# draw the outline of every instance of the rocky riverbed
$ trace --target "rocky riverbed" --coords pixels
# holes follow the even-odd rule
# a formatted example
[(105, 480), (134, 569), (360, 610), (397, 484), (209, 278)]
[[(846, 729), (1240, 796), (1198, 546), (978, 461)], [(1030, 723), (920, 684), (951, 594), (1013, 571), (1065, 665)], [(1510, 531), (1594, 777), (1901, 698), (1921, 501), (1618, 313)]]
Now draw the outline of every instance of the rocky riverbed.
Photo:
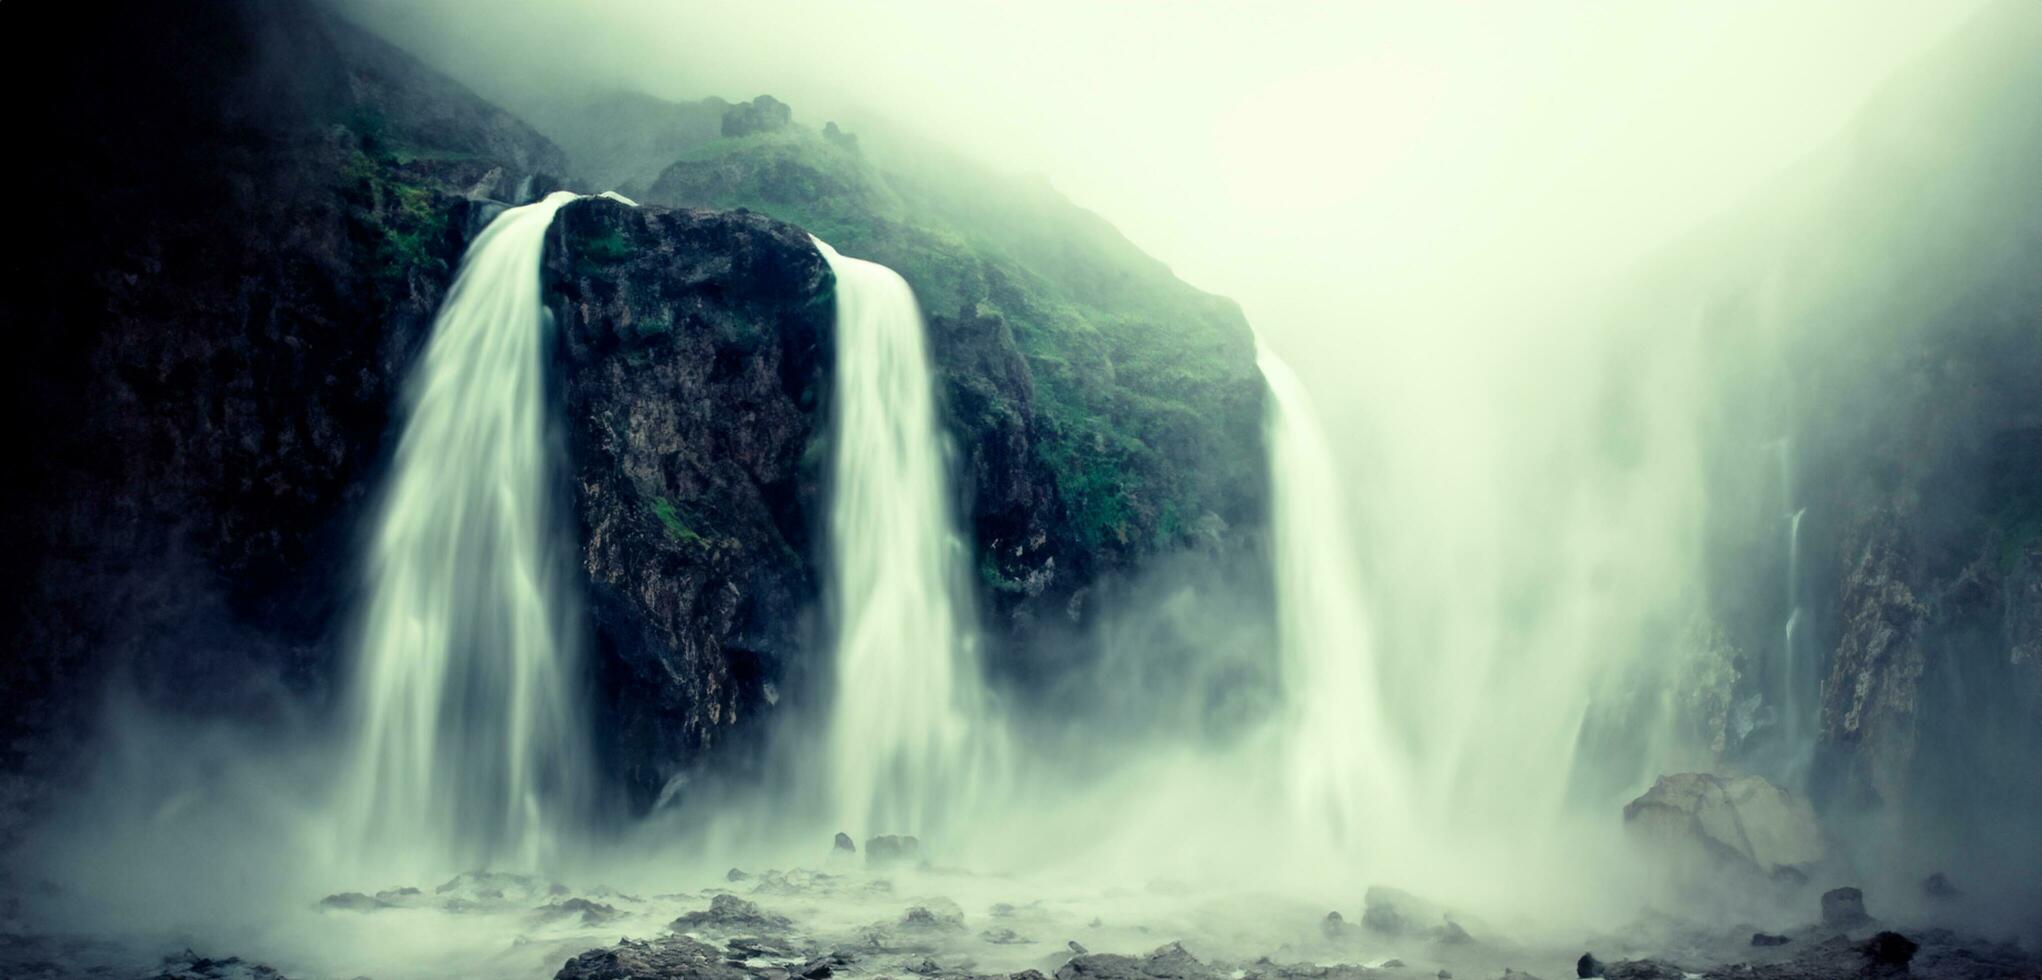
[[(876, 839), (805, 869), (739, 869), (672, 891), (569, 885), (538, 876), (474, 871), (442, 881), (312, 898), (267, 926), (232, 935), (83, 936), (38, 925), (37, 905), (62, 901), (51, 888), (14, 887), (0, 925), (0, 976), (27, 978), (115, 977), (139, 980), (492, 977), (568, 980), (826, 980), (833, 977), (1009, 978), (1016, 980), (1346, 980), (1350, 978), (1779, 978), (1783, 980), (1877, 976), (1985, 978), (2042, 976), (2042, 958), (2008, 938), (1978, 936), (1936, 920), (1889, 922), (1876, 917), (1880, 902), (1855, 889), (1832, 889), (1810, 903), (1801, 921), (1710, 923), (1648, 910), (1620, 930), (1516, 933), (1392, 887), (1360, 888), (1349, 907), (1327, 909), (1277, 895), (1157, 881), (1108, 887), (970, 873), (917, 860), (912, 840)], [(1962, 901), (1956, 886), (1943, 879), (1949, 901)], [(1961, 903), (1943, 919), (1962, 919)]]

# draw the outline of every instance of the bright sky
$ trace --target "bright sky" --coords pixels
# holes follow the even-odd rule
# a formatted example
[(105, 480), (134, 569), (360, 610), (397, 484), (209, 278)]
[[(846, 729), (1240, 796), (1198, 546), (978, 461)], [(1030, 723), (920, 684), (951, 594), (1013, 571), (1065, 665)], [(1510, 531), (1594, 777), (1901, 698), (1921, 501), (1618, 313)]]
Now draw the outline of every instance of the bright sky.
[(1039, 172), (1199, 286), (1240, 299), (1259, 326), (1282, 340), (1422, 302), (1421, 296), (1590, 276), (1624, 264), (1722, 210), (1837, 132), (1884, 78), (1951, 32), (1980, 5), (1976, 0), (1713, 0), (1706, 2), (1105, 3), (1065, 0), (1032, 3), (864, 2), (665, 3), (658, 0), (496, 3), (479, 19), (474, 4), (415, 5), (363, 0), (366, 18), (479, 87), (552, 84), (553, 77), (590, 78), (676, 97), (778, 95), (810, 125), (866, 107), (1012, 170)]

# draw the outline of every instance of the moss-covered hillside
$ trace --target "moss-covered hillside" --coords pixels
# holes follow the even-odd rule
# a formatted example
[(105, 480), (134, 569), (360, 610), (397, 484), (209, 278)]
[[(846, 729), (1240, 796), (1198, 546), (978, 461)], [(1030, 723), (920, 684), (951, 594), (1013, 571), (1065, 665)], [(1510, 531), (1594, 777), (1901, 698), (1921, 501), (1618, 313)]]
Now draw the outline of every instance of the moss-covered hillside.
[(1259, 439), (1261, 393), (1248, 326), (1235, 304), (1188, 286), (1095, 215), (1073, 205), (1042, 182), (1003, 177), (958, 161), (910, 172), (878, 166), (850, 133), (790, 124), (711, 139), (684, 152), (639, 192), (646, 204), (757, 211), (804, 227), (847, 254), (885, 263), (909, 280), (929, 317), (953, 431), (966, 446), (984, 446), (1004, 430), (1017, 437), (1036, 485), (1027, 491), (1059, 516), (1030, 530), (1057, 538), (1046, 548), (1030, 548), (1014, 514), (977, 500), (983, 576), (996, 592), (1034, 591), (1051, 552), (1062, 553), (1056, 567), (1094, 573), (1125, 566), (1145, 553), (1214, 542), (1231, 526), (1260, 524), (1263, 480)]

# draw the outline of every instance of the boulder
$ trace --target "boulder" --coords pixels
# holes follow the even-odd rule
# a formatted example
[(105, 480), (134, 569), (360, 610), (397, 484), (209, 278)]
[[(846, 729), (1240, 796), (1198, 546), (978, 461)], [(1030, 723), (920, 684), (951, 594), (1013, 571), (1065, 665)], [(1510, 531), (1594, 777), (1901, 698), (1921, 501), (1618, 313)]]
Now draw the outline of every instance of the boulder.
[(1866, 913), (1861, 890), (1854, 887), (1839, 887), (1825, 892), (1821, 897), (1821, 921), (1825, 927), (1836, 929), (1851, 929), (1869, 922), (1870, 918)]
[(912, 836), (885, 835), (868, 839), (865, 846), (867, 864), (874, 866), (914, 862), (919, 856), (919, 840)]
[(1605, 964), (1596, 958), (1590, 953), (1585, 952), (1577, 961), (1576, 968), (1576, 978), (1585, 978), (1604, 977), (1607, 968)]
[(833, 853), (855, 854), (857, 849), (851, 837), (847, 833), (839, 832), (835, 836), (833, 844)]
[(1625, 825), (1634, 840), (1672, 861), (1700, 866), (1725, 866), (1754, 872), (1773, 879), (1804, 880), (1826, 858), (1827, 846), (1811, 806), (1805, 799), (1758, 776), (1729, 776), (1707, 773), (1683, 773), (1661, 777), (1652, 788), (1624, 808)]
[(762, 911), (757, 904), (729, 894), (718, 894), (713, 897), (707, 910), (686, 913), (672, 921), (669, 928), (676, 932), (696, 930), (736, 931), (785, 931), (791, 927), (791, 922), (786, 917)]

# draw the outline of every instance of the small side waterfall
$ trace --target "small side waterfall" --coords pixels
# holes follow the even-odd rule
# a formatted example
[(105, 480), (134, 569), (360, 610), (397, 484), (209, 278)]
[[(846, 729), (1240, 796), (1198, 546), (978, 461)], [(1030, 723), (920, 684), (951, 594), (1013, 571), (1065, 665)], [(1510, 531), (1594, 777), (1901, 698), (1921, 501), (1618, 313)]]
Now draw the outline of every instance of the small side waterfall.
[(1810, 720), (1816, 712), (1819, 692), (1816, 657), (1802, 626), (1805, 597), (1802, 576), (1801, 535), (1807, 507), (1800, 505), (1796, 485), (1791, 437), (1782, 437), (1778, 444), (1785, 555), (1785, 617), (1781, 632), (1781, 644), (1775, 684), (1782, 750), (1783, 778), (1797, 782), (1809, 764), (1814, 736)]
[(1283, 740), (1292, 811), (1302, 830), (1326, 834), (1337, 843), (1364, 831), (1379, 833), (1408, 800), (1398, 791), (1403, 760), (1393, 748), (1379, 713), (1381, 702), (1373, 636), (1331, 452), (1311, 401), (1290, 368), (1258, 338), (1258, 363), (1270, 390), (1265, 429), (1272, 485), (1272, 520), (1278, 639), (1287, 714)]
[(540, 270), (546, 232), (557, 211), (578, 195), (562, 191), (499, 215), (473, 242), (433, 326), (432, 338), (408, 382), (409, 413), (386, 485), (364, 572), (368, 596), (357, 629), (351, 708), (355, 743), (350, 775), (344, 784), (342, 846), (371, 863), (417, 861), (454, 869), (503, 861), (530, 867), (545, 859), (564, 811), (581, 802), (585, 768), (572, 623), (575, 615), (551, 504), (543, 366), (548, 317), (541, 300)]
[(925, 833), (945, 810), (972, 791), (984, 742), (982, 692), (962, 571), (964, 547), (954, 518), (936, 419), (932, 374), (921, 314), (909, 284), (885, 266), (846, 257), (817, 239), (816, 245), (835, 273), (835, 339), (830, 604), (835, 632), (835, 691), (826, 757), (837, 825), (852, 833)]

